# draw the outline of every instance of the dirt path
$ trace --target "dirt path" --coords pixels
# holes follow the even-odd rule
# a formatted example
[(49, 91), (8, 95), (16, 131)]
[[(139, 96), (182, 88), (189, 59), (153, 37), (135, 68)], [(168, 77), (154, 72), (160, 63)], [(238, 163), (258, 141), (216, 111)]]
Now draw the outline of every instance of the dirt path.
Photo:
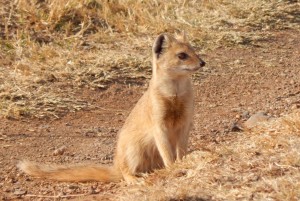
[[(33, 178), (19, 172), (15, 166), (19, 159), (26, 159), (40, 162), (59, 163), (76, 163), (89, 162), (105, 164), (111, 164), (116, 136), (130, 110), (146, 88), (146, 81), (144, 85), (136, 84), (127, 85), (118, 83), (110, 86), (108, 90), (102, 91), (83, 90), (77, 92), (80, 97), (93, 105), (96, 109), (71, 113), (58, 120), (32, 120), (26, 119), (18, 121), (0, 118), (0, 199), (7, 200), (19, 197), (29, 199), (38, 199), (34, 195), (44, 196), (41, 200), (52, 200), (56, 196), (70, 198), (70, 195), (83, 194), (102, 194), (106, 192), (117, 192), (119, 186), (124, 184), (104, 184), (95, 182), (83, 183), (68, 183), (47, 181)], [(204, 71), (195, 77), (196, 113), (194, 120), (195, 125), (191, 135), (190, 151), (204, 149), (207, 144), (217, 144), (222, 140), (234, 140), (234, 136), (230, 131), (234, 122), (243, 120), (250, 114), (263, 110), (274, 116), (278, 116), (300, 106), (300, 40), (298, 31), (288, 31), (275, 32), (270, 40), (262, 42), (260, 47), (245, 47), (219, 48), (206, 54), (204, 58), (208, 64)], [(55, 150), (61, 148), (65, 151), (60, 154), (54, 154)]]

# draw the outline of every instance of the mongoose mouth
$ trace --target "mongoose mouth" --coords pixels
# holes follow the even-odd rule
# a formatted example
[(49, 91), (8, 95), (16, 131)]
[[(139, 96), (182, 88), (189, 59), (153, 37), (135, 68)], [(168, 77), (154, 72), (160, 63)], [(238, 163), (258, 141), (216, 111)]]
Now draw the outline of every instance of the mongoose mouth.
[(201, 70), (201, 66), (196, 66), (198, 67), (190, 68), (183, 68), (183, 70), (190, 72), (194, 72), (199, 70), (200, 68)]

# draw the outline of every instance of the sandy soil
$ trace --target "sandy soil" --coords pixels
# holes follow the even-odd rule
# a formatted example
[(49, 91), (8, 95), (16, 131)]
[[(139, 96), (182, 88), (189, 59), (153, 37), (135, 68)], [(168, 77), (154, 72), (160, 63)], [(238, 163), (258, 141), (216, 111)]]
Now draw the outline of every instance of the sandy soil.
[[(104, 184), (99, 182), (77, 183), (69, 183), (49, 181), (30, 177), (20, 172), (16, 166), (17, 162), (23, 159), (51, 163), (88, 163), (111, 164), (117, 133), (131, 109), (145, 90), (147, 86), (147, 80), (139, 80), (129, 85), (118, 83), (113, 84), (106, 90), (90, 90), (86, 89), (77, 92), (80, 99), (85, 100), (94, 106), (94, 109), (68, 114), (62, 118), (55, 120), (43, 120), (33, 119), (11, 120), (0, 118), (0, 198), (4, 200), (10, 200), (18, 198), (29, 200), (53, 200), (57, 195), (64, 199), (68, 199), (80, 194), (93, 194), (102, 195), (108, 192), (115, 193), (123, 183), (115, 184)], [(295, 108), (300, 107), (300, 40), (298, 32), (286, 30), (274, 33), (272, 38), (262, 42), (260, 46), (244, 46), (228, 48), (220, 48), (208, 52), (203, 57), (207, 64), (203, 72), (198, 73), (194, 78), (196, 102), (196, 110), (194, 120), (195, 126), (191, 133), (191, 138), (189, 148), (190, 152), (203, 149), (209, 144), (217, 145), (222, 140), (234, 140), (236, 133), (231, 133), (234, 122), (242, 122), (258, 111), (264, 111), (273, 116), (279, 116)], [(56, 149), (63, 149), (62, 153), (56, 154)]]

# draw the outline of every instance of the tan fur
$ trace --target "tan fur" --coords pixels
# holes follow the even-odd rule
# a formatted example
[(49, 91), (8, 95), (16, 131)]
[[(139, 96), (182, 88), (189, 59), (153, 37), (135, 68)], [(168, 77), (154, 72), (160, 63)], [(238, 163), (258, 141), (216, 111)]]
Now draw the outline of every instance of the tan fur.
[(168, 168), (173, 164), (176, 159), (179, 160), (187, 153), (188, 134), (192, 124), (193, 110), (194, 106), (192, 86), (190, 78), (190, 74), (206, 64), (197, 56), (192, 48), (187, 41), (185, 34), (179, 35), (176, 39), (166, 34), (160, 34), (154, 43), (153, 48), (153, 75), (148, 89), (138, 102), (128, 117), (123, 127), (119, 133), (114, 163), (113, 167), (105, 167), (93, 165), (78, 166), (52, 166), (40, 165), (29, 162), (20, 162), (19, 167), (25, 172), (34, 176), (64, 181), (88, 181), (92, 180), (108, 182), (124, 179), (129, 183), (137, 181), (137, 175), (140, 173), (150, 172), (157, 168)]

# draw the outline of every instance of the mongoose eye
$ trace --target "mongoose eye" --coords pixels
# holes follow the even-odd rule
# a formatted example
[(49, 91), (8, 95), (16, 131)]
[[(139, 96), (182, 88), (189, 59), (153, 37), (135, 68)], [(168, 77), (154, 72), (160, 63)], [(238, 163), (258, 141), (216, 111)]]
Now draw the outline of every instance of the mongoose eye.
[(178, 54), (177, 53), (178, 58), (182, 60), (184, 60), (188, 58), (188, 55), (186, 53), (182, 52)]

